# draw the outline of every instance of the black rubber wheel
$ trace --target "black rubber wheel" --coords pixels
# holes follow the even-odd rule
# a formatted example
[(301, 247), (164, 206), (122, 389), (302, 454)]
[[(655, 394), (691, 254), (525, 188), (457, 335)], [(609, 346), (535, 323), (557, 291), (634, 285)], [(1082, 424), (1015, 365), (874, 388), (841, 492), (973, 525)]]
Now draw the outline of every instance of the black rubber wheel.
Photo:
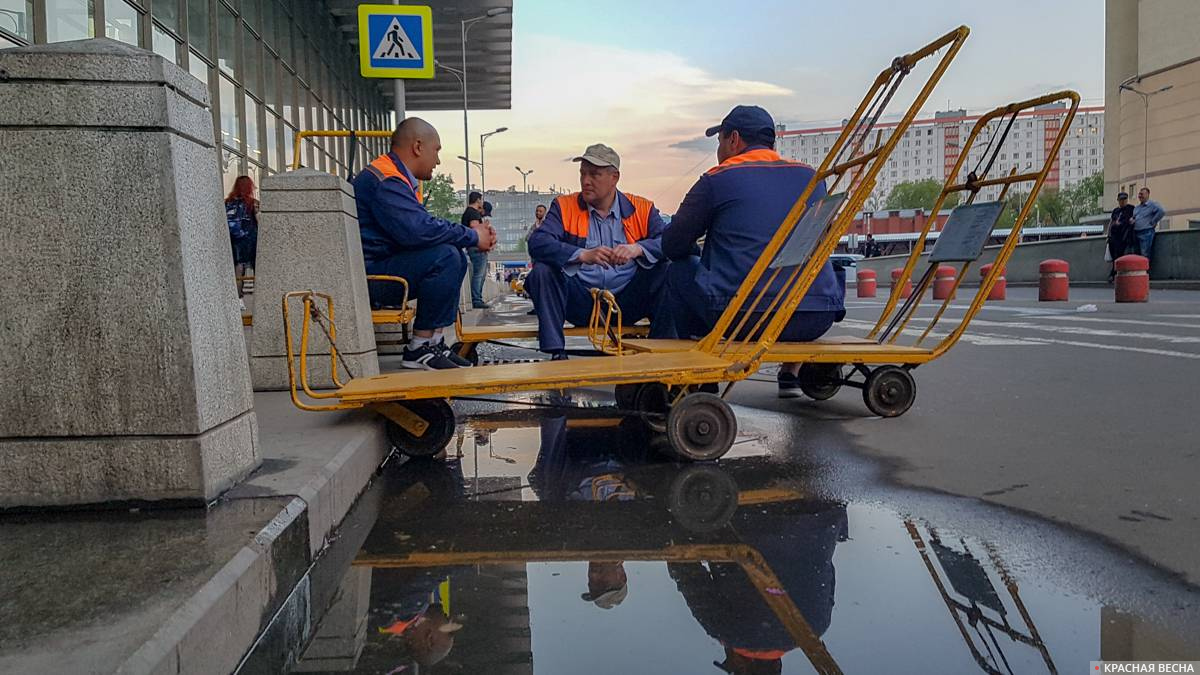
[(721, 529), (727, 525), (738, 508), (738, 492), (736, 483), (731, 476), (717, 465), (686, 465), (671, 481), (668, 496), (668, 507), (676, 522), (689, 531), (697, 533), (706, 533)]
[(479, 356), (477, 350), (478, 343), (473, 343), (464, 350), (464, 343), (459, 341), (450, 346), (451, 351), (470, 362), (474, 366), (479, 366)]
[(800, 368), (797, 376), (800, 389), (806, 396), (819, 401), (827, 400), (833, 397), (841, 388), (841, 383), (844, 378), (842, 366), (837, 364), (811, 363), (803, 363)]
[(657, 433), (665, 433), (667, 428), (667, 417), (671, 407), (671, 394), (667, 386), (661, 383), (652, 382), (637, 385), (633, 408), (643, 415), (643, 419), (648, 428)]
[(387, 432), (389, 440), (397, 450), (410, 457), (416, 458), (431, 457), (442, 451), (453, 437), (455, 430), (455, 415), (449, 403), (443, 399), (420, 400), (397, 402), (428, 422), (429, 426), (421, 437), (416, 437), (391, 420), (387, 420)]
[(698, 461), (714, 460), (724, 455), (733, 444), (737, 431), (737, 420), (730, 406), (718, 396), (709, 393), (700, 392), (689, 394), (669, 409), (666, 432), (672, 448), (677, 455), (685, 460)]
[(867, 377), (863, 391), (864, 402), (871, 412), (884, 418), (897, 417), (907, 411), (915, 401), (916, 391), (915, 381), (909, 371), (896, 366), (883, 366), (876, 369)]
[(617, 408), (623, 411), (627, 411), (636, 410), (637, 395), (640, 384), (619, 384), (614, 386), (614, 397)]

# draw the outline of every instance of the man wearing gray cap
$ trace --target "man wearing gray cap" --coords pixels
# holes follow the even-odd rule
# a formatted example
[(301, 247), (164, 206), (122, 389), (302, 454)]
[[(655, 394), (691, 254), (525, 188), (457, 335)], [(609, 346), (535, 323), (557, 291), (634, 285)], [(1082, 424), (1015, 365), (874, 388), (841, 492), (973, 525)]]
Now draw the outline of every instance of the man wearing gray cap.
[(588, 323), (593, 305), (590, 288), (606, 289), (615, 295), (627, 325), (654, 316), (664, 281), (665, 264), (661, 248), (661, 238), (666, 226), (651, 200), (618, 191), (620, 158), (612, 148), (602, 144), (593, 144), (572, 160), (580, 163), (580, 191), (557, 198), (551, 205), (541, 226), (532, 232), (528, 241), (528, 249), (535, 264), (524, 283), (539, 320), (539, 348), (556, 360), (566, 358), (563, 325), (565, 320), (577, 326)]

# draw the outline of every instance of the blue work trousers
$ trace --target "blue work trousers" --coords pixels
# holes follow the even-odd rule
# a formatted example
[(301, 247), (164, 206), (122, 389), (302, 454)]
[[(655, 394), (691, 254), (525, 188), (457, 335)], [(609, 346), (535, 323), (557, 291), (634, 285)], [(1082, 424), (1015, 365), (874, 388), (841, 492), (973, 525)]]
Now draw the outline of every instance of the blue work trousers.
[[(453, 324), (457, 315), (459, 294), (467, 264), (461, 250), (449, 244), (441, 244), (429, 248), (400, 251), (387, 258), (366, 263), (367, 274), (393, 275), (405, 278), (409, 285), (409, 298), (418, 300), (416, 315), (413, 326), (415, 330), (435, 330)], [(403, 298), (402, 285), (392, 282), (375, 281), (368, 284), (372, 308), (399, 307)]]
[[(525, 280), (525, 288), (534, 305), (539, 321), (539, 350), (551, 353), (565, 349), (564, 320), (575, 326), (587, 326), (592, 313), (593, 301), (589, 288), (575, 277), (566, 275), (562, 269), (539, 262), (535, 264)], [(638, 267), (632, 279), (620, 292), (614, 294), (621, 310), (623, 324), (628, 326), (647, 318), (654, 320), (660, 302), (668, 265), (661, 263), (649, 268)]]
[[(707, 293), (694, 281), (701, 262), (698, 257), (693, 257), (672, 262), (667, 275), (666, 291), (664, 295), (663, 311), (652, 326), (652, 331), (657, 337), (680, 338), (702, 338), (710, 332), (724, 310), (724, 306), (711, 306)], [(804, 342), (816, 340), (827, 332), (833, 324), (844, 316), (844, 312), (831, 311), (796, 311), (785, 327), (778, 339), (784, 342)], [(763, 316), (763, 312), (754, 312), (744, 324), (739, 339), (755, 327)], [(739, 315), (730, 328), (736, 327), (742, 320)]]

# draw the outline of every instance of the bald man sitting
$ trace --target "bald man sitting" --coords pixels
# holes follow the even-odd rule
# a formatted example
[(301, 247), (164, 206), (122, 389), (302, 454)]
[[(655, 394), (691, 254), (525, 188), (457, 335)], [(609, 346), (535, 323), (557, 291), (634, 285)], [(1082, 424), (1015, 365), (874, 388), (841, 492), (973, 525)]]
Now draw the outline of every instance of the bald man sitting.
[[(418, 300), (412, 340), (403, 352), (402, 367), (416, 369), (445, 369), (469, 366), (468, 362), (449, 351), (442, 336), (443, 329), (455, 322), (459, 293), (467, 268), (462, 249), (470, 246), (486, 252), (495, 245), (495, 233), (489, 225), (476, 221), (469, 227), (434, 216), (427, 211), (418, 195), (418, 180), (431, 180), (434, 168), (440, 164), (441, 139), (433, 126), (418, 118), (406, 118), (392, 134), (390, 151), (374, 160), (354, 181), (366, 273), (404, 277), (409, 285), (410, 297)], [(369, 289), (372, 304), (375, 308), (401, 305), (403, 291), (396, 283), (370, 282)]]

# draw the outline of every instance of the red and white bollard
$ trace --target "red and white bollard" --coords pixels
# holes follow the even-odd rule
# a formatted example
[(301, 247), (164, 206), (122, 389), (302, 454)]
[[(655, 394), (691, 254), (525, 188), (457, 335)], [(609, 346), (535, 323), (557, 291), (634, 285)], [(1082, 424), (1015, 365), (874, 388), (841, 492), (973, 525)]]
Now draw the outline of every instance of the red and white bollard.
[[(1006, 299), (1006, 269), (1001, 269), (998, 277), (987, 297), (988, 301), (999, 300), (1001, 301)], [(981, 284), (994, 266), (991, 262), (980, 267)]]
[(957, 271), (954, 267), (948, 266), (939, 266), (935, 272), (935, 276), (933, 284), (933, 299), (938, 300), (944, 300), (952, 298), (953, 293), (956, 281), (956, 275)]
[(1117, 303), (1128, 302), (1147, 302), (1150, 290), (1149, 283), (1149, 260), (1145, 257), (1138, 255), (1131, 254), (1119, 257), (1114, 263), (1116, 272), (1115, 285), (1115, 299)]
[(856, 289), (858, 298), (875, 298), (877, 290), (877, 274), (874, 270), (864, 269), (856, 272)]
[[(911, 278), (906, 280), (899, 297), (906, 299), (910, 297), (912, 290)], [(892, 288), (896, 287), (903, 272), (903, 268), (896, 268), (891, 271)]]
[(1059, 259), (1049, 259), (1042, 261), (1039, 265), (1039, 301), (1067, 301), (1069, 297), (1069, 262)]

